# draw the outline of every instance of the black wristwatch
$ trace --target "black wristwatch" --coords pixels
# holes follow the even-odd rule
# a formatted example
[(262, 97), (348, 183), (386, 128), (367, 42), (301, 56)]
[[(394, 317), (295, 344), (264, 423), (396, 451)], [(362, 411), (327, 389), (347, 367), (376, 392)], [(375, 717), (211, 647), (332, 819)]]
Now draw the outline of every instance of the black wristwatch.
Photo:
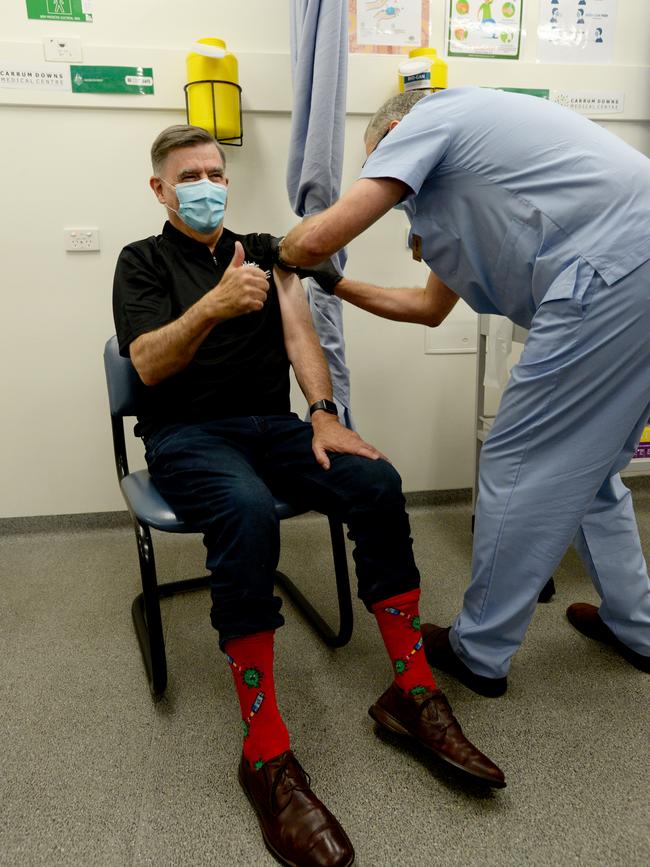
[(338, 416), (338, 409), (336, 405), (333, 401), (326, 399), (321, 399), (312, 404), (309, 408), (310, 417), (317, 411), (321, 410), (329, 414)]

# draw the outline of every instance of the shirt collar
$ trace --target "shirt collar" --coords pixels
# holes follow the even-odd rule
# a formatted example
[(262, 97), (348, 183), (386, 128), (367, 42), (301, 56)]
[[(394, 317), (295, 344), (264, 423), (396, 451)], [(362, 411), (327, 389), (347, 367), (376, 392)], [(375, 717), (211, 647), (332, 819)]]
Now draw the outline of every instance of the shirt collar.
[[(210, 253), (209, 247), (204, 243), (197, 240), (185, 234), (172, 225), (170, 221), (166, 221), (163, 228), (162, 233), (163, 237), (178, 247), (197, 253), (206, 250)], [(225, 227), (218, 241), (214, 251), (215, 258), (222, 247), (229, 247), (234, 246), (233, 233)]]

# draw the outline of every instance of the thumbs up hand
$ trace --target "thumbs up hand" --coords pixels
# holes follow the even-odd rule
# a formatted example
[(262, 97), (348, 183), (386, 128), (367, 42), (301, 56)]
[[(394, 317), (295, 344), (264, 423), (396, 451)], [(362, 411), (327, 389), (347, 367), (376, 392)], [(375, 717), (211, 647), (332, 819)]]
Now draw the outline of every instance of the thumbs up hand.
[(266, 302), (269, 285), (265, 272), (254, 266), (244, 266), (245, 255), (242, 244), (237, 240), (233, 258), (218, 284), (205, 296), (212, 317), (217, 321), (228, 319), (249, 313), (261, 310)]

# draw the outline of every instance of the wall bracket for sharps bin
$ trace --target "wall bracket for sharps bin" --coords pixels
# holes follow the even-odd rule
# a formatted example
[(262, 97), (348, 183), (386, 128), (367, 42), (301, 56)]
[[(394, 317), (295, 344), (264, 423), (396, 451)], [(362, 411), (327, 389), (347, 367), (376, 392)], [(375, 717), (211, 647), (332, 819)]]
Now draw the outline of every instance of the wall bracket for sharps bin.
[(225, 42), (220, 39), (211, 37), (200, 39), (193, 44), (191, 53), (186, 58), (188, 83), (184, 86), (187, 120), (189, 124), (206, 129), (221, 143), (240, 147), (243, 143), (241, 88), (238, 83), (238, 64), (235, 55), (228, 51)]
[[(241, 103), (241, 87), (237, 84), (228, 81), (216, 79), (206, 79), (189, 83), (184, 86), (185, 96), (187, 122), (206, 129), (222, 144), (234, 146), (243, 146), (242, 108)], [(223, 93), (222, 88), (233, 88), (233, 92), (227, 93), (231, 104), (233, 99), (237, 99), (238, 131), (233, 136), (232, 119), (220, 123), (219, 98)], [(203, 116), (200, 122), (192, 118), (192, 114), (190, 109), (191, 101), (190, 91), (194, 88), (201, 88), (201, 97), (209, 102), (208, 114)]]

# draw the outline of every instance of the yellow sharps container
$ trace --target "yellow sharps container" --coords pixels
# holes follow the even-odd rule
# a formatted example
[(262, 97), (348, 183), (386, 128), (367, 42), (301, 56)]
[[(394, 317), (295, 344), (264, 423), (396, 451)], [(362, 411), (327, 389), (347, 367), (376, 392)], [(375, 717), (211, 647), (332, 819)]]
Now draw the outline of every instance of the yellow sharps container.
[(188, 124), (204, 128), (221, 141), (241, 144), (242, 133), (241, 122), (241, 89), (238, 83), (238, 63), (235, 55), (227, 51), (225, 41), (217, 38), (201, 38), (192, 46), (193, 50), (186, 57), (187, 83), (185, 87)]
[(409, 53), (409, 59), (402, 62), (398, 68), (399, 92), (417, 89), (426, 89), (439, 90), (447, 88), (448, 76), (448, 65), (442, 58), (438, 57), (436, 50), (430, 47), (414, 48)]

